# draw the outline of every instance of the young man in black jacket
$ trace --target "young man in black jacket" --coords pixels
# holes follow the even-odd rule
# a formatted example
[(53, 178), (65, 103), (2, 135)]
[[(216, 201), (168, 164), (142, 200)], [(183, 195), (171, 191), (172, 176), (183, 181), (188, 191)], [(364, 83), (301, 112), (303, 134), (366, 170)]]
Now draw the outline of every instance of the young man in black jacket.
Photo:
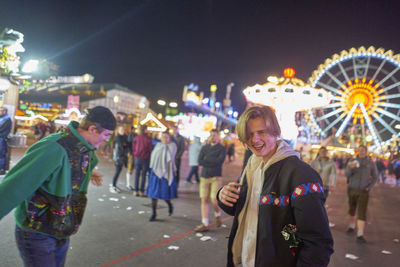
[(234, 219), (228, 245), (228, 261), (227, 266), (235, 266), (241, 263), (243, 267), (288, 266), (327, 266), (333, 250), (333, 240), (330, 232), (328, 220), (324, 206), (324, 192), (321, 179), (316, 171), (299, 159), (299, 155), (286, 143), (278, 138), (281, 132), (274, 112), (270, 107), (251, 107), (242, 114), (237, 124), (237, 133), (240, 140), (253, 152), (243, 173), (239, 183), (232, 182), (222, 187), (217, 196), (219, 206), (228, 214), (234, 216)]
[(216, 198), (217, 192), (221, 185), (220, 178), (222, 174), (222, 166), (225, 159), (226, 151), (224, 146), (220, 144), (220, 138), (217, 130), (213, 129), (210, 134), (210, 137), (207, 144), (200, 149), (199, 158), (199, 163), (202, 167), (199, 190), (201, 201), (201, 205), (202, 223), (194, 229), (197, 232), (203, 232), (208, 231), (209, 221), (209, 204), (211, 199), (214, 208), (217, 228), (221, 226), (221, 212), (218, 206)]

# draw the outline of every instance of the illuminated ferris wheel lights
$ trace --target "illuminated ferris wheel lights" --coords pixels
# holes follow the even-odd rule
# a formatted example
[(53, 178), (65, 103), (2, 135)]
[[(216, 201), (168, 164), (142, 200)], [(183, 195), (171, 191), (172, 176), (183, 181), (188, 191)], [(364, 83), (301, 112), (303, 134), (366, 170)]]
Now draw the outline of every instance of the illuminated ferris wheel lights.
[(364, 103), (360, 103), (359, 105), (366, 120), (367, 124), (368, 127), (373, 138), (375, 145), (379, 148), (380, 152), (382, 150), (379, 138), (378, 137), (376, 134), (375, 129), (373, 125), (370, 120), (369, 116), (368, 116), (364, 105), (362, 104)]

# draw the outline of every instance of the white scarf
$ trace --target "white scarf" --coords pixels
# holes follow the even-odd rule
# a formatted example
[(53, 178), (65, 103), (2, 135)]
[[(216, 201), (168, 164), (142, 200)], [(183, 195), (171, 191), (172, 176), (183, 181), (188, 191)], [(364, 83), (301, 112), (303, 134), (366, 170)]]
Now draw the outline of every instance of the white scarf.
[(165, 178), (168, 180), (168, 184), (171, 185), (174, 177), (174, 173), (176, 169), (175, 162), (175, 157), (177, 149), (176, 145), (173, 141), (168, 144), (164, 144), (159, 141), (154, 148), (151, 154), (150, 163), (150, 168), (152, 168), (155, 175), (160, 178)]

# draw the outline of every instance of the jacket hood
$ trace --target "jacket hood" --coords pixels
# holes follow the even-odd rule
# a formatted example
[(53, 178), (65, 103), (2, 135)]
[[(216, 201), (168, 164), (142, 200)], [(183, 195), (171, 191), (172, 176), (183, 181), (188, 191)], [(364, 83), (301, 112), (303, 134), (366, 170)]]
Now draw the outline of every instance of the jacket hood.
[[(299, 159), (299, 153), (293, 150), (293, 148), (283, 140), (277, 140), (277, 149), (276, 153), (272, 155), (272, 157), (267, 161), (263, 167), (263, 171), (265, 171), (269, 166), (286, 158), (292, 156), (297, 156)], [(259, 166), (263, 159), (262, 157), (257, 157), (257, 156), (253, 154), (250, 158), (246, 167), (249, 171), (253, 171)]]

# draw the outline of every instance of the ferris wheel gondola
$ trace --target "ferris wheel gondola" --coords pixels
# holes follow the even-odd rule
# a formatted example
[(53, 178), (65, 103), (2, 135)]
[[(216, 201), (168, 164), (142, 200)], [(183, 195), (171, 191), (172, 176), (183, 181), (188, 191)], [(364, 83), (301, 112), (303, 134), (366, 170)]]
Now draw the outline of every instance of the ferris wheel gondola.
[(323, 107), (315, 109), (310, 109), (309, 114), (315, 128), (319, 132), (325, 137), (333, 128), (337, 128), (336, 137), (340, 136), (348, 126), (366, 125), (370, 132), (377, 149), (398, 135), (396, 128), (400, 121), (400, 54), (395, 55), (391, 50), (386, 51), (382, 48), (376, 49), (372, 46), (367, 49), (363, 47), (344, 50), (339, 54), (335, 54), (330, 58), (326, 59), (324, 64), (319, 65), (318, 69), (314, 71), (309, 81), (312, 87), (322, 88), (330, 92), (333, 96), (331, 103)]

